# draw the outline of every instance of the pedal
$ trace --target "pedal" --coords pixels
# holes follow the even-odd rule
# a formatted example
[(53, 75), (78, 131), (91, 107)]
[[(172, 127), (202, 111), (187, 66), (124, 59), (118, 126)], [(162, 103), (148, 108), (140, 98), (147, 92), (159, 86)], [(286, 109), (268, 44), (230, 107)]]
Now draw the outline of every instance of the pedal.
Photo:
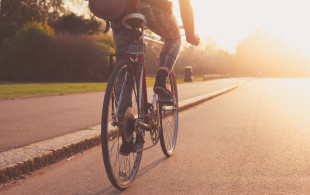
[(174, 99), (171, 98), (167, 99), (160, 99), (156, 101), (161, 105), (166, 105), (173, 106), (175, 103)]

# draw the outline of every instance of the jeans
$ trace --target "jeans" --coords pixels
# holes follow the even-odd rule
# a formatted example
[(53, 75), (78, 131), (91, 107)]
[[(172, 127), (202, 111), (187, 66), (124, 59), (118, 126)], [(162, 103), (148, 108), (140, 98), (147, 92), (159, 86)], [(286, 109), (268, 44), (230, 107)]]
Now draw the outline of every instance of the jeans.
[[(140, 10), (142, 14), (146, 17), (147, 24), (146, 24), (149, 29), (158, 35), (161, 36), (164, 41), (164, 45), (162, 49), (160, 54), (160, 58), (159, 67), (164, 67), (168, 69), (168, 70), (172, 70), (173, 67), (179, 54), (181, 43), (179, 26), (175, 17), (172, 13), (166, 12), (159, 8), (152, 6), (148, 3), (140, 2)], [(121, 25), (121, 19), (112, 22), (112, 27), (114, 39), (115, 49), (116, 53), (119, 54), (123, 53), (127, 50), (129, 46), (133, 41), (132, 31), (127, 29)]]

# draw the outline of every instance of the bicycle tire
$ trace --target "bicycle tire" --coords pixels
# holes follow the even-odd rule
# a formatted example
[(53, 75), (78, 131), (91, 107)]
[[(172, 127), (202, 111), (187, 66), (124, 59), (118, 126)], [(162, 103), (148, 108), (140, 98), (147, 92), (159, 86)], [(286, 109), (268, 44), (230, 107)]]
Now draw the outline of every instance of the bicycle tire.
[(168, 77), (166, 85), (174, 95), (175, 99), (175, 104), (172, 108), (173, 108), (171, 112), (171, 106), (170, 105), (170, 109), (165, 110), (165, 107), (160, 107), (160, 128), (161, 126), (160, 135), (160, 141), (162, 150), (165, 155), (165, 156), (169, 157), (173, 155), (174, 153), (175, 148), (177, 140), (178, 130), (178, 93), (176, 80), (174, 72), (171, 72), (171, 75)]
[[(120, 154), (120, 146), (124, 139), (122, 139), (122, 131), (120, 125), (112, 127), (111, 123), (113, 118), (114, 117), (114, 121), (121, 122), (122, 119), (121, 114), (115, 115), (113, 116), (112, 113), (115, 114), (116, 109), (121, 109), (121, 101), (120, 94), (124, 93), (124, 89), (128, 88), (127, 84), (121, 81), (125, 78), (126, 72), (130, 79), (132, 76), (133, 82), (139, 80), (139, 76), (137, 80), (128, 70), (128, 66), (124, 60), (118, 62), (112, 72), (106, 89), (103, 106), (102, 114), (101, 131), (102, 151), (105, 168), (109, 179), (113, 186), (120, 190), (128, 188), (134, 179), (139, 167), (142, 155), (142, 151), (134, 153), (131, 153), (127, 156)], [(135, 115), (139, 115), (142, 113), (142, 109), (138, 106), (144, 104), (139, 104), (139, 101), (143, 101), (142, 94), (137, 96), (138, 90), (138, 81), (135, 88), (134, 83), (133, 86), (131, 98), (132, 99), (131, 106)], [(141, 149), (143, 148), (143, 144), (139, 144), (137, 148)], [(120, 91), (120, 84), (122, 87)]]

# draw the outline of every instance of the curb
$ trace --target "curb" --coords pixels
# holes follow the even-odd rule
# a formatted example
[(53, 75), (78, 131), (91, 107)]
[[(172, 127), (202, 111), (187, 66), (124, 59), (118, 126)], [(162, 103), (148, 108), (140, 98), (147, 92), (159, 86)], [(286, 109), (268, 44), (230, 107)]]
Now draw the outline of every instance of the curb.
[[(80, 131), (44, 141), (28, 145), (24, 147), (15, 149), (0, 153), (0, 183), (6, 183), (23, 175), (34, 171), (46, 166), (70, 157), (76, 154), (101, 144), (100, 134), (101, 129), (101, 125), (100, 125), (84, 130)], [(179, 102), (179, 111), (183, 111), (197, 105), (231, 91), (242, 85), (245, 81), (241, 82), (241, 83), (196, 97)]]

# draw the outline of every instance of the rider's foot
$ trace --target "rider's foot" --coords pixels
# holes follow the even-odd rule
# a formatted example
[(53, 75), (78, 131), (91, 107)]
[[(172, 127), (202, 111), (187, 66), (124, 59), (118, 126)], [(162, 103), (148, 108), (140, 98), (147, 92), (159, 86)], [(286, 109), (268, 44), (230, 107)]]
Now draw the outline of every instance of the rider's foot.
[(123, 142), (120, 147), (120, 154), (124, 156), (128, 156), (130, 153), (135, 151), (135, 148), (133, 143), (132, 141), (128, 143), (127, 142)]
[(137, 134), (135, 143), (132, 142), (134, 141), (128, 142), (130, 143), (126, 142), (123, 142), (120, 147), (120, 154), (124, 156), (128, 156), (130, 153), (135, 152), (136, 152), (137, 145), (140, 144), (144, 144), (145, 142), (143, 136), (144, 135), (138, 134)]
[(144, 144), (145, 143), (143, 135), (142, 136), (139, 132), (136, 137), (136, 141), (135, 144)]
[(160, 69), (157, 73), (155, 84), (153, 90), (160, 98), (173, 98), (174, 95), (166, 88), (166, 80), (168, 76), (168, 72), (166, 70), (162, 69)]

